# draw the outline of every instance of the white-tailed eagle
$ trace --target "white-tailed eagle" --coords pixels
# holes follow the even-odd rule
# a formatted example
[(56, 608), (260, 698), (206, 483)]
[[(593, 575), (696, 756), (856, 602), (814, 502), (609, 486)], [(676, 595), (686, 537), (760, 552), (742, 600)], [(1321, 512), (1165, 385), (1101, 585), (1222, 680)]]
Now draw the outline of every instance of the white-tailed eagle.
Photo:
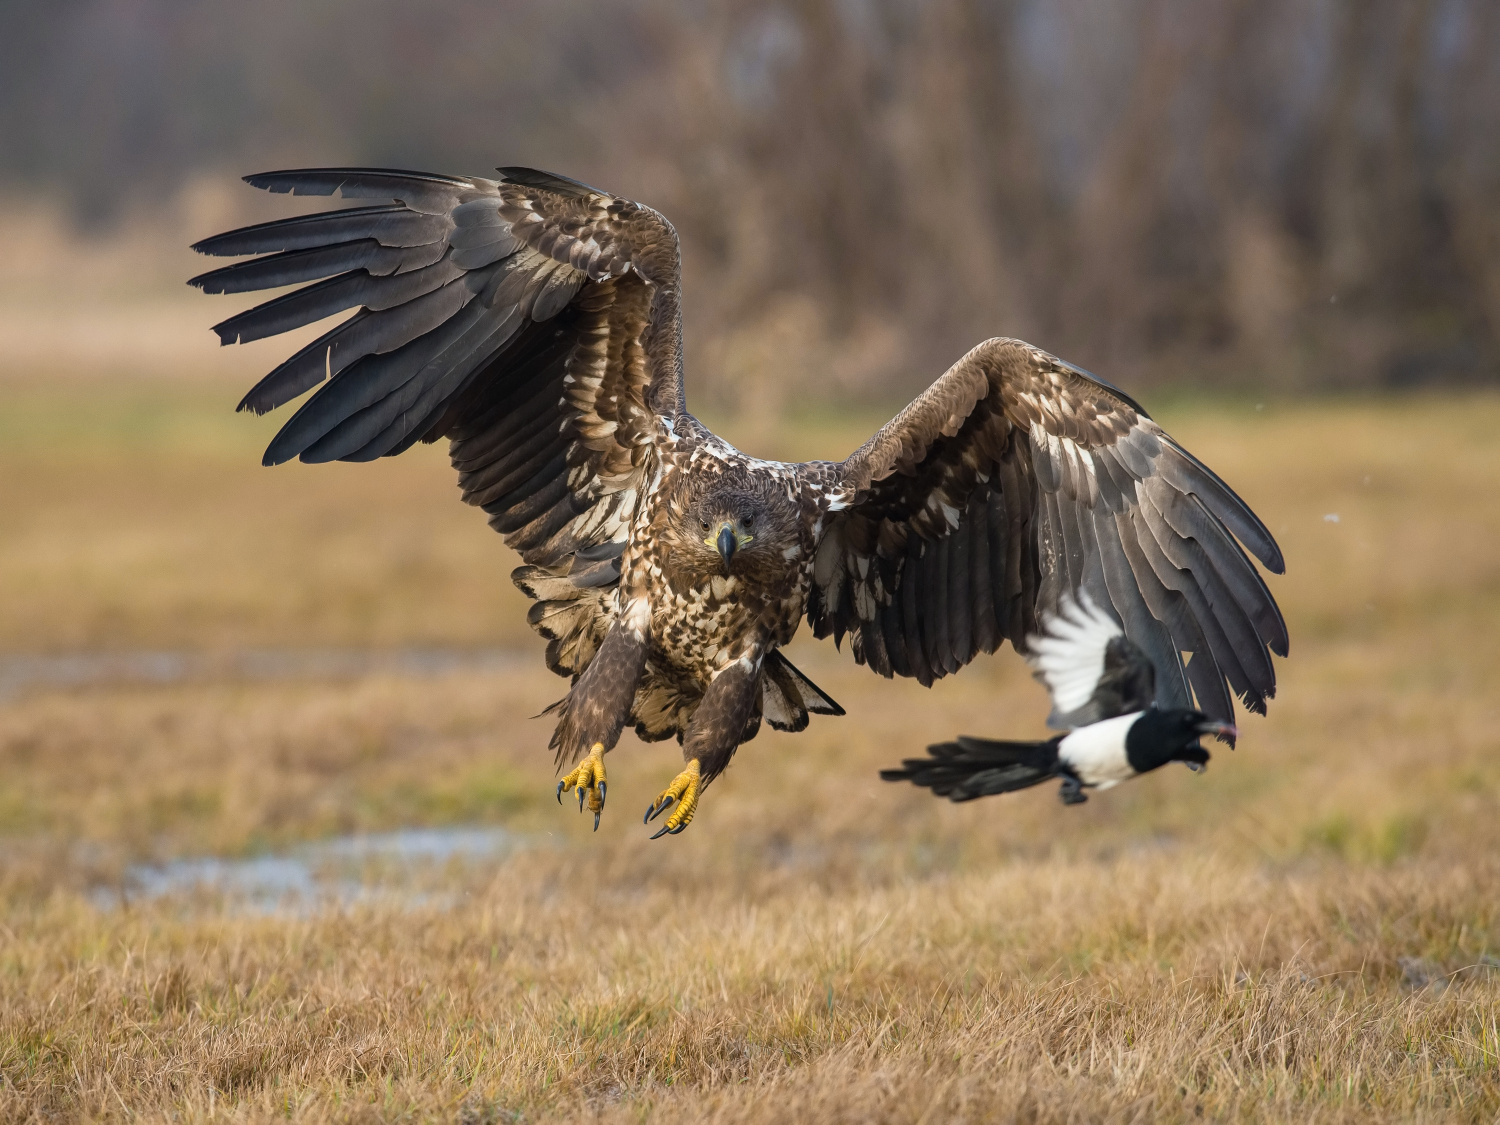
[(1240, 499), (1120, 390), (1019, 340), (980, 343), (845, 461), (790, 464), (749, 458), (710, 432), (686, 411), (681, 338), (680, 263), (677, 233), (658, 212), (561, 176), (505, 167), (497, 180), (371, 169), (284, 170), (246, 178), (259, 189), (380, 202), (247, 227), (196, 244), (202, 254), (253, 257), (192, 280), (210, 294), (302, 286), (215, 326), (223, 344), (261, 339), (352, 309), (354, 314), (279, 365), (247, 393), (240, 408), (264, 414), (317, 387), (267, 447), (264, 463), (371, 460), (446, 437), (465, 501), (479, 507), (524, 561), (514, 580), (534, 601), (529, 620), (548, 641), (547, 666), (572, 680), (551, 741), (560, 765), (578, 763), (562, 782), (598, 815), (606, 798), (604, 758), (629, 723), (643, 739), (679, 738), (686, 765), (647, 811), (674, 834), (691, 822), (702, 791), (764, 720), (779, 730), (803, 730), (810, 714), (843, 711), (780, 654), (806, 616), (816, 635), (847, 639), (857, 662), (928, 684), (1009, 641), (1022, 652), (1041, 615), (1078, 590), (1108, 609), (1153, 665), (1162, 707), (1190, 706), (1228, 722), (1234, 697), (1261, 713), (1276, 684), (1270, 653), (1287, 654), (1285, 623), (1246, 549), (1274, 573), (1284, 566), (1273, 537)]

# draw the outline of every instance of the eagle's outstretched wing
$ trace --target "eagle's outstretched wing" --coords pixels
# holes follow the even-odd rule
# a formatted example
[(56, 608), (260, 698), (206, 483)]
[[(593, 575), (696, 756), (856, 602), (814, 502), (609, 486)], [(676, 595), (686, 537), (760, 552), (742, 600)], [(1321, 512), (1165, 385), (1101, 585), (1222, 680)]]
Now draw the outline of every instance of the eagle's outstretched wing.
[(1055, 729), (1069, 730), (1151, 707), (1155, 697), (1155, 669), (1143, 652), (1125, 636), (1119, 624), (1090, 598), (1087, 590), (1080, 590), (1077, 597), (1063, 595), (1057, 614), (1044, 615), (1042, 631), (1027, 638), (1028, 660), (1035, 674), (1047, 687), (1054, 705), (1046, 724)]
[(579, 590), (596, 590), (610, 581), (636, 499), (648, 476), (659, 415), (683, 413), (678, 242), (670, 223), (650, 209), (547, 172), (505, 167), (498, 181), (376, 169), (321, 169), (275, 172), (247, 177), (248, 183), (274, 192), (376, 199), (381, 203), (261, 224), (203, 240), (194, 249), (209, 255), (263, 255), (192, 279), (206, 293), (235, 293), (294, 285), (302, 286), (215, 326), (224, 344), (262, 339), (353, 308), (353, 315), (278, 366), (247, 394), (240, 407), (264, 414), (323, 383), (280, 430), (266, 451), (264, 462), (366, 460), (401, 452), (417, 441), (452, 437), (451, 454), (466, 501), (482, 507), (509, 544), (551, 577), (577, 576)]
[(1043, 612), (1057, 613), (1064, 594), (1082, 590), (1111, 608), (1155, 667), (1158, 702), (1164, 707), (1188, 706), (1191, 688), (1205, 713), (1232, 719), (1231, 689), (1251, 711), (1261, 712), (1276, 683), (1269, 652), (1285, 656), (1289, 639), (1280, 612), (1244, 548), (1277, 574), (1285, 566), (1273, 537), (1224, 482), (1172, 440), (1137, 404), (1108, 384), (1021, 341), (995, 339), (973, 349), (832, 473), (847, 507), (831, 515), (818, 550), (808, 616), (817, 636), (849, 634), (856, 659), (885, 675), (902, 674), (929, 684), (1008, 639), (1022, 653)]

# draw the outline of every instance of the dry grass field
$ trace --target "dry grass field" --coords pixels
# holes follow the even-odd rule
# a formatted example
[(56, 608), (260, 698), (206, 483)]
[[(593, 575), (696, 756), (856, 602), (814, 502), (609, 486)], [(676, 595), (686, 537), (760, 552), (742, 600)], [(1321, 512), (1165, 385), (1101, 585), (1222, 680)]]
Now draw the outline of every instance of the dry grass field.
[[(547, 721), (529, 719), (566, 686), (541, 668), (503, 545), (458, 498), (439, 449), (371, 465), (258, 467), (274, 421), (235, 416), (226, 378), (48, 378), (44, 371), (0, 380), (0, 1121), (961, 1121), (1495, 1121), (1500, 1114), (1500, 474), (1500, 396), (1299, 403), (1169, 399), (1156, 404), (1161, 421), (1241, 491), (1281, 540), (1290, 574), (1272, 582), (1293, 631), (1279, 699), (1200, 777), (1174, 767), (1070, 809), (1048, 787), (956, 808), (875, 773), (937, 736), (1039, 732), (1046, 699), (1014, 654), (1002, 654), (931, 690), (878, 679), (826, 645), (800, 638), (793, 658), (851, 712), (795, 736), (763, 732), (711, 790), (688, 833), (650, 843), (639, 812), (675, 769), (676, 745), (641, 746), (628, 734), (610, 761), (610, 800), (599, 832), (553, 800)], [(506, 847), (427, 862), (361, 860), (355, 894), (248, 901), (223, 884), (156, 896), (141, 881), (173, 860), (305, 856), (314, 842), (452, 825), (504, 828)], [(842, 456), (885, 417), (875, 409), (850, 417), (795, 417), (760, 454)]]

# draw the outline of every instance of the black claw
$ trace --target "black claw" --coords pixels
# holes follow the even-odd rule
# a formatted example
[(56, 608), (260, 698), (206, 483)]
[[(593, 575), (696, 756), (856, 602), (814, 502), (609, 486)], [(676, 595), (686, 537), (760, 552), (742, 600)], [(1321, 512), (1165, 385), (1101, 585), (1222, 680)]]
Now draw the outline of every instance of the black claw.
[(660, 805), (654, 807), (654, 810), (649, 812), (647, 818), (648, 822), (659, 816), (677, 802), (674, 797), (669, 796), (664, 799)]
[(597, 784), (597, 789), (601, 810), (606, 800), (606, 782), (602, 780)]
[(556, 791), (556, 795), (558, 804), (561, 805), (561, 798), (564, 788), (565, 782), (559, 781)]
[(653, 840), (658, 839), (672, 831), (664, 824), (659, 830), (649, 838)]
[(585, 793), (581, 784), (578, 788), (578, 801), (580, 814), (583, 811), (585, 802)]
[(671, 834), (679, 834), (688, 826), (688, 822), (685, 821), (676, 827), (669, 830)]
[(643, 824), (647, 824), (650, 820), (655, 807), (654, 803), (647, 806), (648, 807), (643, 818)]
[(594, 815), (594, 821), (593, 830), (597, 832), (600, 823), (601, 813), (597, 810)]

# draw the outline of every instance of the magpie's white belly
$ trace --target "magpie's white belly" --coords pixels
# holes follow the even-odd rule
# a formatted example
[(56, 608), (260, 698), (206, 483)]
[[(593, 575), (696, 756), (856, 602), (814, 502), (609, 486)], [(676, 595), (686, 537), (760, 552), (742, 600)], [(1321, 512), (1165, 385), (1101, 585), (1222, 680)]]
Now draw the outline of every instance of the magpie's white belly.
[(1128, 729), (1143, 712), (1136, 712), (1109, 719), (1077, 729), (1063, 738), (1058, 749), (1059, 760), (1068, 766), (1084, 784), (1102, 789), (1108, 788), (1134, 776), (1136, 772), (1128, 761), (1125, 745)]

